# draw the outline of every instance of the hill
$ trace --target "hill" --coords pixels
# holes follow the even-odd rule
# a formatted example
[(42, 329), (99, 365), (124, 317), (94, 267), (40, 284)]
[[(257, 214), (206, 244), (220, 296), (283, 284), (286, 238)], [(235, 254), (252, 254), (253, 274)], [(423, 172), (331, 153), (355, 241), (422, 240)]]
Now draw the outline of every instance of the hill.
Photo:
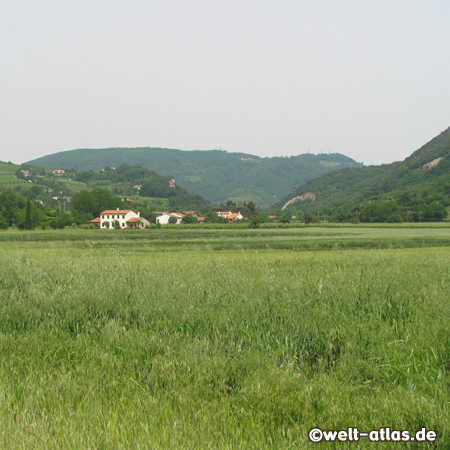
[(150, 148), (110, 148), (108, 149), (79, 149), (48, 155), (31, 161), (27, 164), (51, 169), (56, 168), (85, 170), (99, 170), (107, 166), (117, 167), (124, 164), (146, 167), (162, 175), (171, 175), (187, 189), (200, 195), (215, 203), (231, 200), (236, 202), (252, 201), (261, 207), (269, 207), (277, 198), (281, 198), (300, 184), (328, 172), (346, 167), (355, 167), (363, 165), (341, 154), (306, 154), (289, 157), (261, 158), (257, 156), (243, 153), (231, 153), (221, 150), (185, 151), (174, 149)]
[(450, 203), (450, 127), (402, 161), (384, 165), (345, 169), (326, 174), (301, 185), (273, 207), (289, 211), (297, 209), (305, 212), (330, 216), (337, 220), (353, 219), (371, 222), (389, 221), (393, 222), (405, 220), (420, 221), (441, 220), (447, 215), (445, 209)]
[(160, 175), (146, 168), (124, 165), (117, 168), (106, 168), (99, 171), (56, 171), (34, 167), (24, 164), (20, 166), (10, 163), (0, 162), (0, 228), (14, 224), (23, 224), (26, 202), (31, 200), (35, 223), (41, 223), (46, 221), (45, 217), (55, 217), (61, 212), (71, 212), (70, 223), (85, 223), (94, 218), (103, 209), (121, 207), (132, 208), (141, 212), (143, 217), (150, 218), (152, 210), (192, 210), (209, 209), (212, 205), (199, 195), (190, 192), (175, 182), (172, 177)]

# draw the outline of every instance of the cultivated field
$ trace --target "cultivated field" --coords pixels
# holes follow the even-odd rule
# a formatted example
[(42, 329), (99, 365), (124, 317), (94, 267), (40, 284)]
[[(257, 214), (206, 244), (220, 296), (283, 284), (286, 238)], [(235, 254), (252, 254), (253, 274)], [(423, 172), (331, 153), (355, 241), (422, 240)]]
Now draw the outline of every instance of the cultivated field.
[(8, 185), (11, 184), (15, 184), (26, 183), (26, 181), (15, 177), (15, 173), (18, 168), (18, 166), (17, 165), (0, 162), (0, 185), (4, 184)]
[(209, 449), (400, 448), (391, 443), (371, 443), (366, 439), (354, 444), (309, 443), (309, 428), (340, 429), (358, 426), (362, 432), (383, 427), (414, 431), (423, 427), (436, 431), (438, 438), (434, 444), (400, 444), (402, 448), (447, 448), (450, 437), (449, 391), (450, 387), (450, 226), (425, 227), (316, 227), (273, 229), (188, 229), (181, 227), (157, 230), (73, 230), (0, 233), (0, 449)]

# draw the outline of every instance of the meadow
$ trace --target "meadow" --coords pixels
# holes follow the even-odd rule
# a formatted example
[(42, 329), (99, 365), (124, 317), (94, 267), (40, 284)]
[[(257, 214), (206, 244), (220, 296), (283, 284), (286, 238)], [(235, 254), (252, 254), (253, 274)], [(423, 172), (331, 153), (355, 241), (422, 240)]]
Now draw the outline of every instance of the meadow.
[[(270, 229), (169, 227), (161, 230), (48, 230), (0, 232), (0, 449), (270, 449), (349, 448), (349, 444), (328, 443), (312, 444), (308, 439), (309, 428), (340, 429), (357, 426), (363, 431), (385, 427), (414, 431), (423, 427), (438, 433), (435, 444), (405, 443), (400, 448), (447, 448), (450, 437), (449, 391), (450, 385), (450, 226), (348, 227), (315, 227)], [(393, 443), (372, 443), (363, 439), (350, 448), (393, 448)]]
[(22, 184), (27, 182), (25, 180), (19, 179), (15, 177), (15, 173), (18, 168), (18, 166), (17, 165), (5, 163), (0, 161), (0, 185)]

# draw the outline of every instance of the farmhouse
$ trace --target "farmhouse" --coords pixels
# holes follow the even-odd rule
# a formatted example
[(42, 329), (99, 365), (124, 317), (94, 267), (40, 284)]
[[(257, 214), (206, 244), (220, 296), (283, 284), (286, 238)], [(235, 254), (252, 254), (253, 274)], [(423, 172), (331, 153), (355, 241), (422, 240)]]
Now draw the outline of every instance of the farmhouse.
[(114, 228), (114, 224), (118, 221), (120, 229), (129, 228), (143, 228), (150, 225), (150, 222), (146, 219), (140, 216), (140, 212), (136, 213), (132, 210), (121, 210), (118, 208), (115, 210), (106, 210), (101, 213), (99, 218), (97, 218), (90, 222), (92, 224), (95, 226), (98, 224), (101, 229)]
[(227, 219), (229, 222), (233, 222), (237, 220), (243, 220), (243, 218), (244, 218), (240, 212), (238, 213), (233, 213), (228, 216)]
[(175, 218), (176, 222), (176, 224), (180, 224), (185, 214), (179, 213), (173, 212), (175, 213), (166, 213), (166, 212), (156, 218), (156, 222), (162, 224), (160, 225), (164, 225), (169, 224), (169, 222), (171, 218)]
[(228, 222), (233, 222), (237, 220), (242, 220), (244, 219), (243, 215), (239, 212), (238, 213), (234, 213), (230, 211), (227, 212), (223, 211), (219, 211), (215, 213), (220, 217), (227, 219)]

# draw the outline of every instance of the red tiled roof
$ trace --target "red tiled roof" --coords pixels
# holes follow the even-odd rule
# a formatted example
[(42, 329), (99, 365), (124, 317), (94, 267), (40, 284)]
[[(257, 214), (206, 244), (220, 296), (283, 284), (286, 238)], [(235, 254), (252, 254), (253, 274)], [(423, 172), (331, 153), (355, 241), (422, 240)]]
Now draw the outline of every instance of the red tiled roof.
[(90, 223), (100, 223), (101, 219), (100, 221), (100, 217), (98, 217), (90, 221)]
[(199, 217), (198, 215), (197, 219), (200, 223), (201, 222), (206, 220), (206, 217)]
[(231, 214), (226, 218), (229, 220), (233, 220), (239, 216), (241, 214), (237, 213), (233, 213)]
[(142, 218), (140, 217), (135, 217), (133, 218), (132, 218), (128, 220), (127, 219), (127, 223), (132, 223), (141, 221)]
[(133, 210), (127, 209), (129, 210), (119, 210), (115, 209), (117, 210), (106, 210), (100, 213), (101, 215), (110, 214), (126, 214), (132, 211)]

